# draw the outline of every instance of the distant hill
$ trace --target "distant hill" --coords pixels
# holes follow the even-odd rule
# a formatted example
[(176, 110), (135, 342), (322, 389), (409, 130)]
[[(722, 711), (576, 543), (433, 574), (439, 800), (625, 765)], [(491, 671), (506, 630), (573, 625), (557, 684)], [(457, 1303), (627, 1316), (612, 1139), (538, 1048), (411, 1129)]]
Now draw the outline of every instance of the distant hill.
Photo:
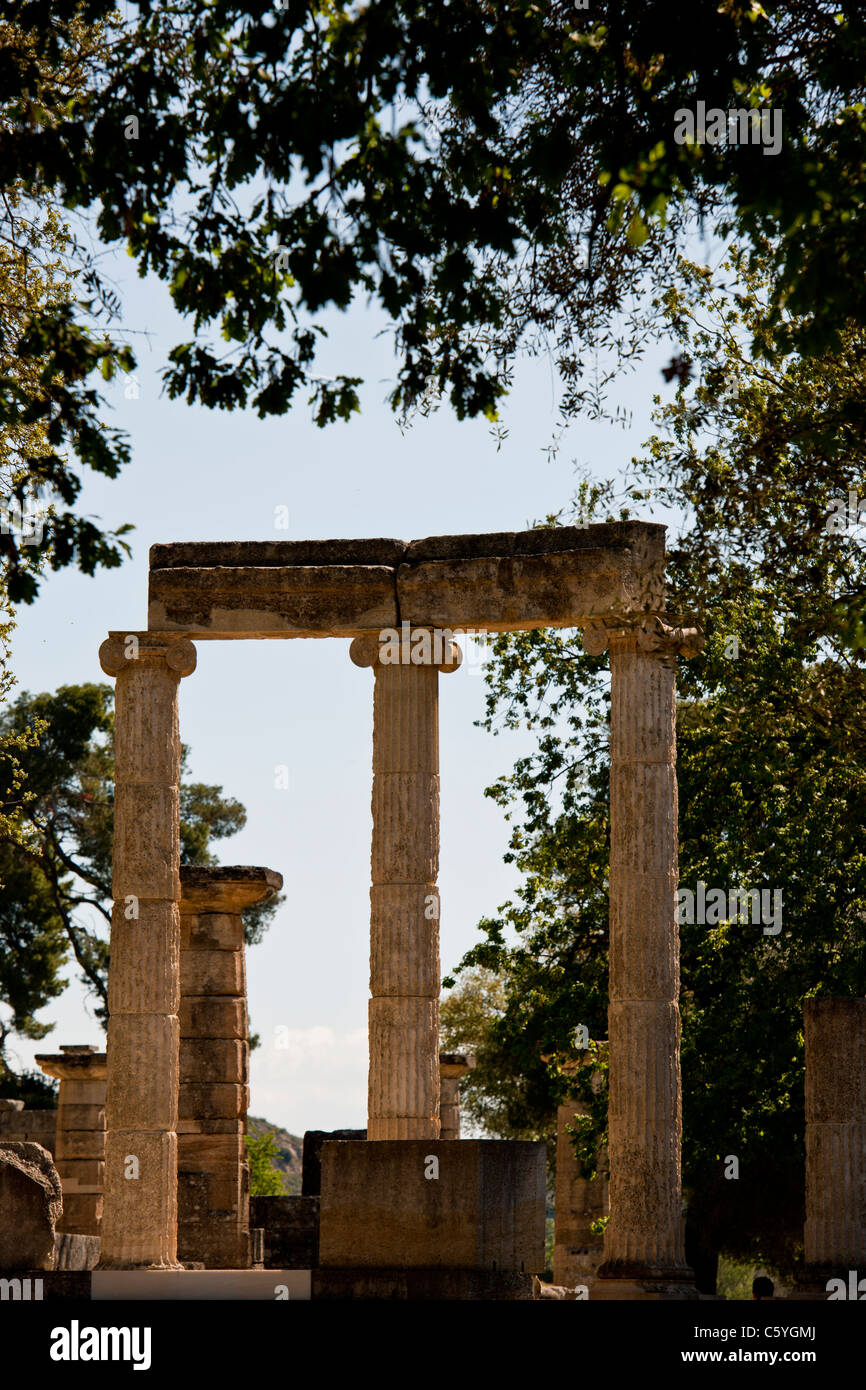
[(247, 1116), (248, 1132), (252, 1135), (273, 1134), (279, 1155), (274, 1161), (274, 1166), (285, 1176), (285, 1195), (300, 1195), (302, 1179), (302, 1152), (303, 1142), (301, 1137), (295, 1136), (259, 1117)]

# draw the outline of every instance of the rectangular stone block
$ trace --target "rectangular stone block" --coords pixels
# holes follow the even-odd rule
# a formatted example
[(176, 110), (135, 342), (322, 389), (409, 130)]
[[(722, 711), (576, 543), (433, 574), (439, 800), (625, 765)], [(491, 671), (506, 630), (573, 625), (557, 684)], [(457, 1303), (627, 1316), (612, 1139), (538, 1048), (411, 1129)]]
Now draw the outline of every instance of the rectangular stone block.
[(537, 1272), (545, 1267), (545, 1145), (520, 1141), (476, 1140), (420, 1140), (392, 1142), (326, 1142), (323, 1147), (320, 1234), (320, 1265), (330, 1267), (460, 1269)]
[(221, 1039), (182, 1039), (180, 1051), (180, 1084), (192, 1083), (205, 1084), (223, 1083), (248, 1084), (248, 1045), (239, 1038)]
[(64, 1104), (59, 1107), (59, 1128), (73, 1130), (94, 1130), (104, 1128), (104, 1104)]
[(600, 550), (574, 550), (537, 555), (497, 557), (489, 556), (420, 562), (398, 568), (397, 590), (401, 619), (416, 625), (459, 631), (463, 629), (497, 632), (542, 627), (572, 627), (592, 617), (658, 611), (664, 601), (664, 563), (644, 570), (629, 553)]
[(72, 1190), (79, 1185), (87, 1187), (96, 1186), (102, 1187), (104, 1183), (104, 1160), (99, 1158), (67, 1158), (57, 1161), (57, 1166), (65, 1193), (67, 1189)]
[(192, 913), (185, 910), (183, 895), (181, 901), (181, 949), (198, 949), (228, 951), (239, 951), (244, 949), (243, 918), (239, 915), (224, 913)]
[(247, 1086), (227, 1084), (203, 1085), (186, 1083), (180, 1086), (178, 1096), (178, 1118), (188, 1119), (231, 1118), (245, 1116), (249, 1103), (249, 1091)]
[[(339, 1139), (346, 1140), (361, 1141), (367, 1138), (367, 1130), (342, 1129), (333, 1131), (312, 1130), (304, 1132), (302, 1150), (302, 1195), (319, 1197), (321, 1189), (321, 1155), (323, 1143)], [(253, 1220), (252, 1225), (262, 1224)]]
[(93, 1194), (69, 1193), (64, 1190), (63, 1197), (63, 1214), (57, 1228), (67, 1234), (95, 1235), (99, 1234), (103, 1211), (103, 1194)]
[(236, 1133), (223, 1135), (182, 1133), (178, 1135), (178, 1171), (215, 1172), (234, 1173), (247, 1163), (247, 1151), (243, 1135)]
[(353, 636), (397, 625), (394, 569), (387, 566), (333, 565), (288, 567), (252, 566), (150, 570), (148, 622), (151, 629), (162, 631), (181, 630), (198, 639)]
[(58, 1134), (55, 1157), (58, 1163), (74, 1159), (101, 1160), (105, 1150), (105, 1130), (96, 1130), (74, 1131), (67, 1130)]
[(245, 994), (244, 953), (221, 950), (189, 949), (181, 952), (181, 992), (185, 995), (235, 996)]
[(273, 1196), (269, 1197), (251, 1197), (250, 1202), (250, 1226), (264, 1229), (264, 1263), (266, 1268), (287, 1268), (310, 1269), (318, 1265), (319, 1225), (319, 1201), (318, 1197), (290, 1196)]
[(209, 1135), (213, 1136), (232, 1135), (242, 1135), (245, 1131), (246, 1119), (242, 1118), (229, 1119), (223, 1118), (184, 1118), (178, 1119), (176, 1131), (179, 1137), (183, 1135)]
[(246, 1040), (248, 1033), (248, 1023), (246, 1002), (243, 998), (199, 996), (182, 996), (180, 1003), (181, 1038), (233, 1038)]
[[(221, 1220), (212, 1213), (209, 1218), (201, 1222), (185, 1222), (178, 1225), (178, 1258), (184, 1262), (204, 1264), (207, 1271), (249, 1270), (251, 1265), (251, 1246), (249, 1230), (239, 1229), (233, 1219)], [(227, 1283), (224, 1293), (218, 1296), (226, 1299), (238, 1297)], [(271, 1298), (276, 1283), (272, 1275)]]

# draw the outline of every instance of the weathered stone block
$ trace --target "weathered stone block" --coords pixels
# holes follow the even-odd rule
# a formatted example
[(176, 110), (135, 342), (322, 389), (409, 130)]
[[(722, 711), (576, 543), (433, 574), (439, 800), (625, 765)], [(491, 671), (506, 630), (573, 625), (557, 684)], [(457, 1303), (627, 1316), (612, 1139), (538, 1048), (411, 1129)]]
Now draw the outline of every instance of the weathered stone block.
[(10, 1142), (0, 1146), (0, 1271), (29, 1270), (52, 1270), (54, 1262), (55, 1227), (62, 1212), (62, 1197), (60, 1179), (47, 1151), (38, 1144)]
[(242, 953), (222, 950), (187, 949), (181, 953), (181, 990), (183, 995), (237, 996), (245, 994), (244, 958)]
[(599, 550), (575, 550), (557, 553), (504, 557), (485, 556), (419, 562), (401, 566), (397, 572), (397, 590), (401, 619), (414, 625), (453, 630), (511, 631), (538, 627), (571, 627), (591, 617), (655, 611), (663, 604), (663, 563), (652, 572), (642, 571), (628, 553)]
[(150, 571), (148, 626), (159, 631), (182, 630), (197, 638), (357, 636), (371, 630), (395, 626), (398, 621), (393, 568), (334, 564), (321, 566), (187, 568)]
[[(342, 1129), (333, 1131), (306, 1131), (303, 1137), (302, 1156), (302, 1195), (319, 1197), (321, 1189), (321, 1160), (322, 1146), (326, 1141), (339, 1140), (364, 1141), (367, 1136), (367, 1130)], [(257, 1221), (252, 1221), (253, 1226), (261, 1223)]]
[(180, 1084), (190, 1083), (211, 1084), (221, 1082), (248, 1084), (248, 1045), (240, 1039), (229, 1038), (225, 1039), (182, 1039), (180, 1051)]
[(250, 1198), (250, 1222), (252, 1227), (261, 1227), (264, 1232), (264, 1264), (266, 1268), (311, 1269), (318, 1265), (319, 1219), (319, 1198), (312, 1196), (271, 1196)]
[(105, 1117), (104, 1110), (104, 1105), (94, 1104), (65, 1104), (60, 1105), (58, 1113), (60, 1126), (69, 1130), (96, 1130), (104, 1128)]
[(234, 1038), (246, 1040), (248, 1034), (247, 1003), (243, 998), (199, 996), (182, 996), (180, 1003), (181, 1038)]
[[(219, 913), (215, 912), (198, 914), (188, 910), (188, 905), (182, 897), (181, 904), (181, 951), (201, 949), (215, 951), (240, 951), (244, 946), (243, 921), (239, 914)], [(185, 891), (182, 873), (182, 892)]]
[(206, 1085), (186, 1083), (179, 1087), (178, 1102), (178, 1118), (207, 1120), (212, 1118), (227, 1119), (245, 1116), (249, 1105), (249, 1089), (245, 1086), (230, 1084), (220, 1084)]
[(180, 1169), (204, 1172), (234, 1171), (247, 1161), (247, 1152), (243, 1134), (237, 1132), (226, 1134), (178, 1134), (178, 1165)]
[(65, 1166), (69, 1159), (100, 1159), (104, 1156), (105, 1146), (105, 1130), (96, 1130), (74, 1131), (66, 1130), (58, 1138), (56, 1159)]
[(545, 1145), (518, 1141), (478, 1140), (421, 1140), (393, 1142), (327, 1142), (323, 1145), (320, 1238), (320, 1265), (333, 1267), (430, 1268), (507, 1270), (534, 1273), (545, 1266)]

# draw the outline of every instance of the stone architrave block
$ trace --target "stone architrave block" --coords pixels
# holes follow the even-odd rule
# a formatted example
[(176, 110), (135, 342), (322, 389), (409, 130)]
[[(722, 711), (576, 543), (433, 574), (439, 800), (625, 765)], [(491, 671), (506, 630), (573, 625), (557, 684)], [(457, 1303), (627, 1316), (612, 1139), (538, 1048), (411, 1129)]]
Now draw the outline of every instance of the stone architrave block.
[(320, 1231), (320, 1265), (334, 1267), (487, 1269), (539, 1272), (545, 1267), (545, 1146), (537, 1142), (488, 1140), (388, 1140), (372, 1142), (325, 1142), (322, 1148)]
[(526, 532), (432, 537), (408, 543), (391, 539), (339, 540), (296, 542), (226, 542), (156, 545), (150, 552), (149, 629), (164, 632), (181, 631), (197, 638), (353, 637), (397, 627), (402, 619), (417, 626), (500, 631), (549, 626), (578, 626), (582, 620), (603, 615), (661, 611), (664, 607), (664, 526), (641, 522), (624, 522), (561, 528), (536, 528)]
[(217, 568), (150, 570), (149, 627), (165, 631), (181, 629), (198, 639), (242, 637), (246, 638), (353, 636), (398, 625), (394, 570), (383, 566), (326, 565), (322, 566)]
[(54, 1266), (55, 1228), (63, 1210), (60, 1178), (48, 1152), (38, 1144), (25, 1142), (0, 1144), (0, 1271), (29, 1270), (51, 1270)]

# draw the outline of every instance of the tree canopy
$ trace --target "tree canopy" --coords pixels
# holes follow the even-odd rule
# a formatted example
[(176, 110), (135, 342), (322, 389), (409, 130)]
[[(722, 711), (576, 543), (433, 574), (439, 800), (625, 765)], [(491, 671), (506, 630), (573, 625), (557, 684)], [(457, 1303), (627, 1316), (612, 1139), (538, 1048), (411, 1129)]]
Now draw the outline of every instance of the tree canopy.
[[(651, 328), (641, 303), (648, 283), (661, 282), (695, 217), (771, 243), (769, 336), (785, 345), (794, 320), (801, 349), (835, 343), (840, 316), (866, 320), (862, 167), (866, 26), (859, 4), (694, 0), (686, 18), (666, 0), (628, 0), (577, 11), (568, 1), (466, 0), (286, 3), (185, 0), (140, 5), (128, 20), (113, 12), (109, 0), (16, 0), (9, 8), (14, 29), (0, 59), (0, 90), (7, 115), (0, 133), (0, 184), (55, 198), (68, 210), (93, 209), (101, 240), (126, 245), (140, 272), (159, 275), (193, 331), (170, 351), (164, 379), (169, 395), (219, 408), (253, 407), (261, 416), (281, 413), (306, 392), (322, 425), (358, 409), (360, 380), (348, 372), (326, 379), (316, 369), (322, 312), (366, 295), (393, 323), (398, 360), (391, 402), (399, 412), (447, 395), (459, 416), (496, 413), (516, 351), (551, 345), (564, 378), (566, 411), (593, 403), (584, 355), (602, 345), (630, 357)], [(100, 426), (100, 397), (87, 378), (135, 365), (128, 345), (91, 332), (72, 303), (33, 317), (19, 350), (40, 360), (51, 394), (6, 391), (2, 421), (44, 420), (60, 479), (64, 442), (89, 466), (110, 474), (126, 459), (126, 444)], [(675, 139), (677, 113), (701, 103), (710, 108), (779, 112), (780, 149)], [(105, 39), (93, 50), (82, 45), (80, 26), (103, 25)], [(633, 316), (623, 336), (612, 325), (624, 314)]]

